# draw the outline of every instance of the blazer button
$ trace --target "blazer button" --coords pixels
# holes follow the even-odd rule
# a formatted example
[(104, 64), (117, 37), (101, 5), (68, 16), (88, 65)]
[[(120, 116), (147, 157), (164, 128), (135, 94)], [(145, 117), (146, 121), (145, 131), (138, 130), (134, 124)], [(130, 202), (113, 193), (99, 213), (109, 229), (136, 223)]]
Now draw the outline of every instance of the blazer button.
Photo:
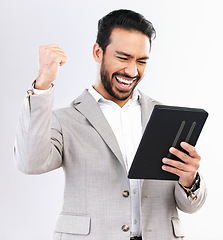
[(129, 197), (129, 191), (126, 190), (122, 192), (123, 197)]
[(129, 226), (127, 225), (123, 225), (122, 228), (123, 231), (125, 232), (129, 231)]

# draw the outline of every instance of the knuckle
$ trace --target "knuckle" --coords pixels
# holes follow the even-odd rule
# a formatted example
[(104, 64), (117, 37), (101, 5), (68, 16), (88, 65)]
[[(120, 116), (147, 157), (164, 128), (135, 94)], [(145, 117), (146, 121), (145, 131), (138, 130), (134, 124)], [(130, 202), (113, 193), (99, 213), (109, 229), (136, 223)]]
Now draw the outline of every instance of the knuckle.
[(175, 175), (176, 174), (178, 173), (178, 169), (177, 168), (173, 168), (172, 171)]
[(56, 57), (56, 53), (48, 49), (47, 48), (47, 53), (48, 53), (50, 57), (55, 58)]
[(182, 168), (182, 163), (178, 161), (176, 165), (177, 168), (180, 169)]
[(192, 175), (193, 179), (195, 175), (196, 177), (197, 172), (198, 171), (194, 170), (192, 171)]
[(48, 49), (48, 46), (46, 45), (42, 45), (38, 47), (43, 50), (45, 49)]
[(187, 159), (188, 155), (185, 153), (182, 154), (182, 159), (183, 161)]
[(200, 161), (196, 162), (195, 166), (196, 170), (200, 167), (200, 162), (198, 162)]
[(58, 58), (57, 53), (53, 51), (50, 49), (46, 49), (46, 53), (49, 58), (53, 61), (57, 59)]
[(196, 154), (196, 150), (195, 147), (192, 147), (191, 152), (191, 154), (195, 155)]

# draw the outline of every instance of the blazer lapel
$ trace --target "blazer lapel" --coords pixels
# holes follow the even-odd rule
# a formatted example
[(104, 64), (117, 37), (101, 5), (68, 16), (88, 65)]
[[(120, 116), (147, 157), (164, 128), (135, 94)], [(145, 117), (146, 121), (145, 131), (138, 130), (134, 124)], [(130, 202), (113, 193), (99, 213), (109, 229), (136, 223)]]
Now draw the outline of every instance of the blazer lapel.
[(86, 90), (73, 102), (74, 107), (82, 114), (87, 118), (90, 123), (95, 129), (103, 139), (111, 150), (115, 155), (121, 163), (126, 172), (126, 169), (125, 164), (116, 138), (112, 130), (103, 113), (95, 100), (90, 93)]
[(154, 105), (158, 104), (157, 103), (156, 101), (146, 96), (140, 91), (139, 91), (141, 96), (140, 100), (142, 116), (142, 124), (143, 132), (144, 132), (148, 121), (151, 115)]
[[(156, 104), (158, 104), (160, 103), (152, 99), (147, 96), (145, 96), (141, 91), (140, 93), (141, 97), (140, 100), (142, 115), (142, 123), (143, 133), (144, 133), (147, 123), (151, 115), (153, 109)], [(144, 181), (144, 179), (142, 179), (140, 183), (141, 183), (141, 188), (142, 188)]]

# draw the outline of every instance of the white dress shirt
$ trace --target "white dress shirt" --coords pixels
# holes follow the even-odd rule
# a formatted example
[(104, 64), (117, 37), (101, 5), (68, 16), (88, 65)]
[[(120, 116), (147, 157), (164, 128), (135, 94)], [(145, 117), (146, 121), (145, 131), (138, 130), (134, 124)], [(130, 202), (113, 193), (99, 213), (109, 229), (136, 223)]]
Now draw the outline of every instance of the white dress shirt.
[[(126, 168), (128, 172), (131, 165), (140, 141), (142, 136), (141, 107), (139, 101), (140, 96), (139, 91), (135, 89), (132, 97), (122, 108), (118, 105), (112, 101), (106, 99), (101, 95), (91, 86), (89, 89), (89, 92), (94, 98), (99, 105), (101, 109), (112, 129), (115, 135), (121, 150), (122, 155), (125, 162)], [(141, 226), (140, 211), (141, 193), (141, 189), (140, 180), (134, 179), (130, 179), (130, 193), (132, 205), (132, 221), (131, 236), (141, 236)]]
[[(121, 108), (121, 107), (112, 101), (106, 99), (101, 95), (90, 85), (89, 92), (94, 98), (98, 104), (111, 127), (118, 142), (125, 164), (127, 171), (129, 171), (135, 154), (141, 139), (142, 135), (141, 107), (139, 101), (140, 95), (137, 89), (134, 90), (132, 98)], [(141, 190), (141, 185), (140, 180), (136, 179), (130, 179), (130, 191), (132, 211), (131, 215), (132, 217), (131, 237), (136, 236), (141, 236), (141, 220), (140, 216)], [(32, 89), (35, 95), (41, 94), (47, 92), (49, 90), (42, 90)]]

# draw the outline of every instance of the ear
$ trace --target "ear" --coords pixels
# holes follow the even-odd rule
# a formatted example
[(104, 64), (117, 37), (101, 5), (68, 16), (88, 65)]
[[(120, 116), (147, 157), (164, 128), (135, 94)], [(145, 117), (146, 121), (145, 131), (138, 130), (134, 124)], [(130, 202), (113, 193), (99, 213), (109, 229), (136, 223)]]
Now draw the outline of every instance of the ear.
[(95, 60), (97, 63), (101, 63), (103, 59), (103, 51), (99, 44), (97, 43), (95, 43), (93, 47), (93, 56)]

